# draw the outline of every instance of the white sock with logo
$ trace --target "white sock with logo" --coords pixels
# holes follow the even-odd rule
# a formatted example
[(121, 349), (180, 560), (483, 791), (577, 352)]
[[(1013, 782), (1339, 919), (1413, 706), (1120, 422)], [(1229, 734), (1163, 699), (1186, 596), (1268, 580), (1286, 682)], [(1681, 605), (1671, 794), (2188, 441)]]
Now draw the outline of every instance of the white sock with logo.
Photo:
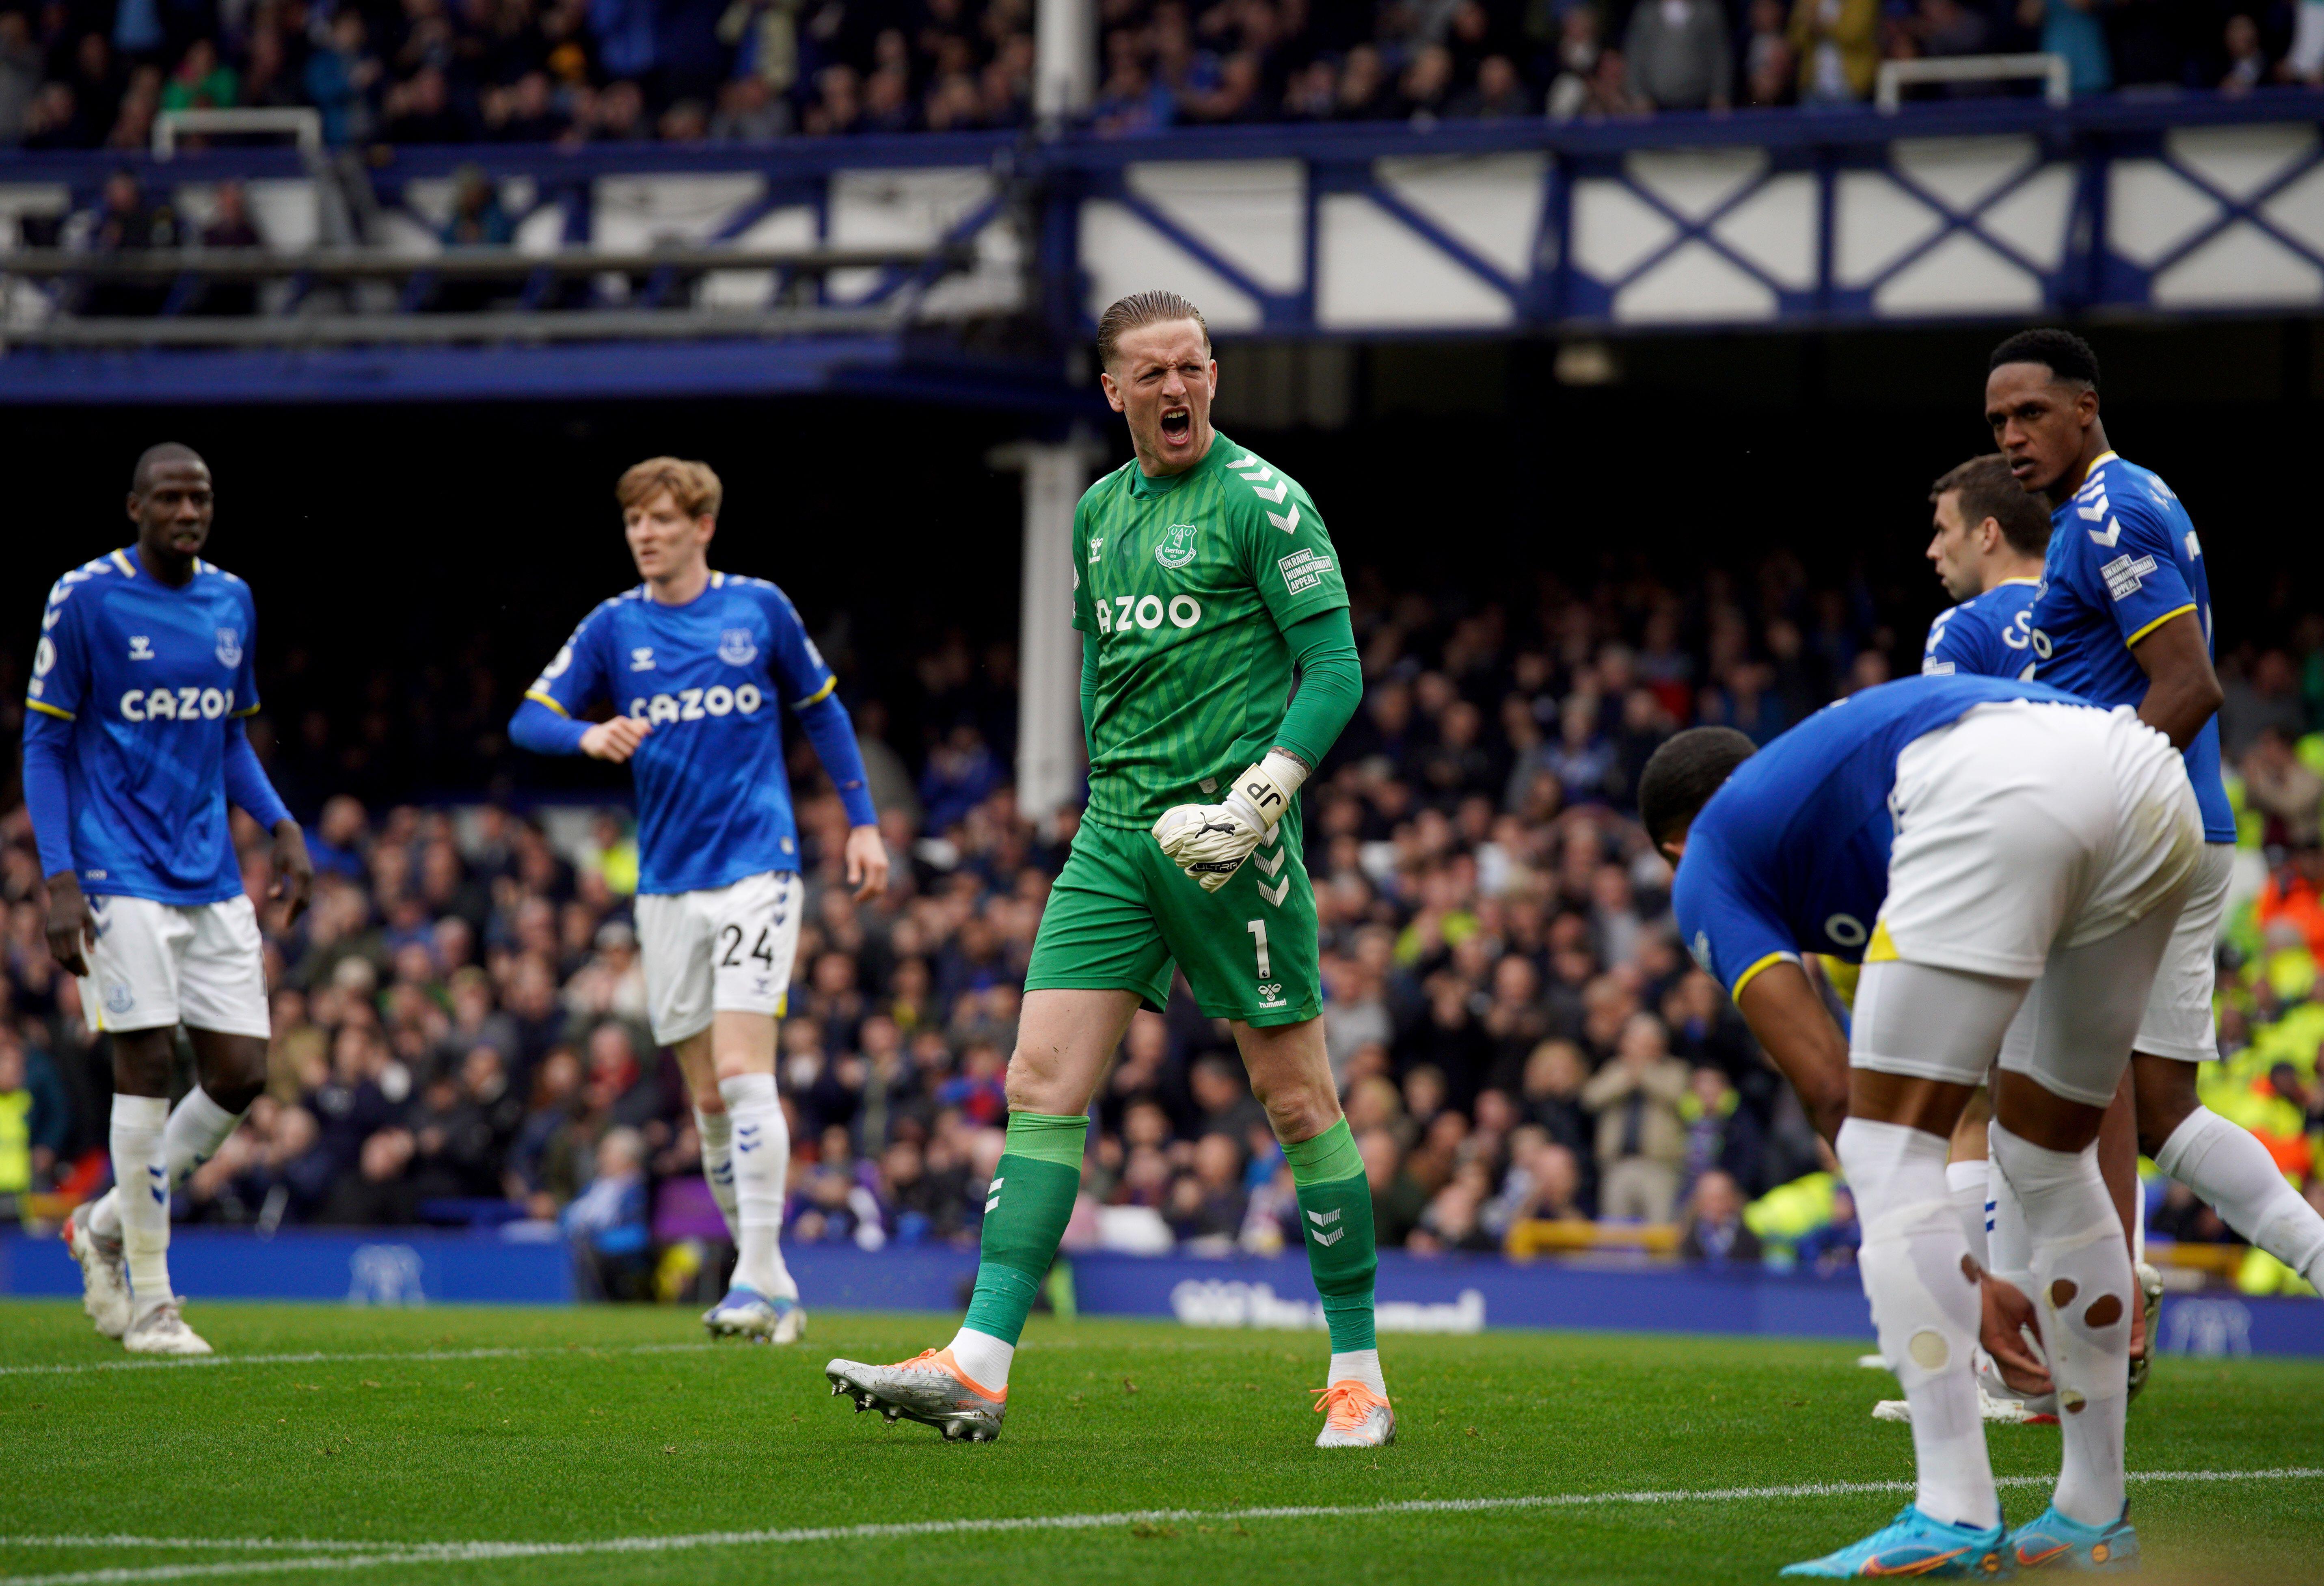
[(2257, 1137), (2200, 1105), (2176, 1128), (2154, 1157), (2161, 1171), (2186, 1185), (2215, 1209), (2232, 1229), (2318, 1286), (2324, 1276), (2324, 1220), (2290, 1184)]
[(1360, 1382), (1370, 1391), (1383, 1398), (1387, 1397), (1378, 1349), (1332, 1352), (1327, 1371), (1327, 1385), (1351, 1379)]
[(998, 1395), (1005, 1391), (1016, 1346), (994, 1337), (963, 1326), (947, 1347), (959, 1369), (975, 1384)]
[(1945, 1169), (1948, 1189), (1969, 1245), (1970, 1252), (1981, 1268), (1988, 1267), (1988, 1204), (1989, 1163), (1984, 1159), (1951, 1161)]
[(798, 1291), (780, 1254), (779, 1243), (790, 1152), (788, 1127), (770, 1074), (750, 1074), (719, 1081), (719, 1090), (731, 1120), (738, 1258), (733, 1282), (770, 1298), (797, 1298)]
[(116, 1186), (124, 1251), (134, 1296), (134, 1314), (173, 1298), (167, 1263), (170, 1226), (170, 1190), (163, 1141), (171, 1111), (167, 1098), (115, 1094), (112, 1104), (109, 1144)]
[(732, 1147), (733, 1128), (731, 1116), (724, 1111), (710, 1113), (697, 1106), (694, 1111), (699, 1141), (701, 1164), (705, 1179), (724, 1219), (731, 1240), (739, 1244), (740, 1223)]
[[(197, 1168), (210, 1158), (238, 1125), (244, 1114), (228, 1112), (198, 1083), (169, 1114), (163, 1135), (163, 1153), (171, 1194), (176, 1193)], [(116, 1166), (116, 1185), (91, 1209), (90, 1229), (102, 1239), (115, 1240), (122, 1238), (121, 1181)]]
[(1971, 1362), (1981, 1315), (1981, 1292), (1961, 1224), (1946, 1188), (1946, 1139), (1906, 1126), (1849, 1118), (1835, 1142), (1846, 1180), (1855, 1196), (1863, 1233), (1858, 1264), (1883, 1354), (1898, 1375), (1910, 1406), (1917, 1472), (1916, 1507), (1930, 1519), (1987, 1529), (1999, 1524), (2000, 1515)]

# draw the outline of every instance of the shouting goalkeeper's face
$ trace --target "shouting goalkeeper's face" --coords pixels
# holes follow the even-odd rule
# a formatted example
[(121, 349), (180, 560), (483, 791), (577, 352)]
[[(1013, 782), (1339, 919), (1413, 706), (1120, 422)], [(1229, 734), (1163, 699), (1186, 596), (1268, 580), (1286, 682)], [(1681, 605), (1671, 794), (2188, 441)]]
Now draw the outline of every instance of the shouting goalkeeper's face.
[(1203, 327), (1190, 318), (1155, 322), (1125, 332), (1119, 337), (1113, 359), (1100, 378), (1111, 407), (1125, 416), (1141, 466), (1148, 475), (1173, 475), (1193, 467), (1207, 453), (1213, 436), (1210, 414), (1218, 373)]

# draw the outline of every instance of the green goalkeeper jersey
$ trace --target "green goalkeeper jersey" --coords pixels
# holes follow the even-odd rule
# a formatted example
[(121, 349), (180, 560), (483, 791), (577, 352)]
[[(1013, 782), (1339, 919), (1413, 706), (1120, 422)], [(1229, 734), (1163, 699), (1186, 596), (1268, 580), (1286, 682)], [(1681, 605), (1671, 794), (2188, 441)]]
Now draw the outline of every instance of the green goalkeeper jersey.
[(1293, 681), (1294, 659), (1283, 633), (1303, 619), (1348, 604), (1343, 577), (1328, 534), (1311, 498), (1296, 482), (1227, 437), (1217, 433), (1204, 459), (1182, 475), (1149, 478), (1133, 459), (1092, 485), (1075, 511), (1074, 626), (1098, 647), (1094, 707), (1085, 726), (1090, 753), (1089, 820), (1118, 827), (1146, 827), (1174, 804), (1210, 802), (1225, 782), (1264, 754), (1283, 720)]

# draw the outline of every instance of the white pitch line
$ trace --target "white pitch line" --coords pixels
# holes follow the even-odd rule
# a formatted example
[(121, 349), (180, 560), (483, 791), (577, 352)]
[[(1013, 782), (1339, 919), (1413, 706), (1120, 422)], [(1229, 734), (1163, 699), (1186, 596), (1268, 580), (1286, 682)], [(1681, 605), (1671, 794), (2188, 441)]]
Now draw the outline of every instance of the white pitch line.
[(0, 1366), (0, 1376), (62, 1375), (110, 1371), (360, 1362), (402, 1361), (419, 1363), (499, 1359), (584, 1359), (595, 1356), (706, 1351), (717, 1346), (706, 1343), (653, 1343), (626, 1346), (540, 1346), (478, 1348), (461, 1350), (337, 1352), (313, 1351), (152, 1359), (130, 1359), (74, 1363)]
[[(206, 1577), (571, 1556), (658, 1553), (720, 1546), (780, 1545), (827, 1541), (888, 1540), (938, 1535), (1108, 1528), (1139, 1524), (1289, 1520), (1631, 1505), (1774, 1500), (1911, 1491), (1911, 1481), (1830, 1482), (1704, 1489), (1668, 1489), (1216, 1510), (1167, 1509), (1060, 1516), (1000, 1517), (611, 1538), (579, 1542), (465, 1542), (400, 1544), (266, 1539), (188, 1539), (76, 1536), (0, 1536), (0, 1546), (306, 1549), (305, 1557), (110, 1568), (0, 1578), (0, 1586), (115, 1586)], [(2184, 1471), (2129, 1473), (2131, 1482), (2206, 1483), (2324, 1479), (2324, 1467), (2259, 1471)], [(1999, 1478), (2001, 1487), (2043, 1485), (2055, 1480), (2043, 1475)]]

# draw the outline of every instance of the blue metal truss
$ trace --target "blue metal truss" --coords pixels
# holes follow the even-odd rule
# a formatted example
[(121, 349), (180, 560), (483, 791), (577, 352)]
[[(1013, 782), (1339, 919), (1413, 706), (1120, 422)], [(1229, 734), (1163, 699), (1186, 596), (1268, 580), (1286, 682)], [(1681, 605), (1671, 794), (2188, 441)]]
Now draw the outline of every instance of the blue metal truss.
[[(533, 188), (521, 220), (555, 207), (565, 244), (586, 246), (596, 234), (595, 184), (607, 177), (754, 175), (754, 194), (703, 228), (704, 242), (731, 241), (780, 208), (807, 209), (817, 238), (831, 237), (834, 182), (852, 173), (966, 170), (991, 173), (993, 192), (945, 228), (945, 244), (970, 241), (993, 224), (1022, 225), (1031, 317), (1056, 346), (1086, 337), (1094, 320), (1079, 254), (1084, 205), (1108, 201), (1250, 298), (1259, 336), (1293, 338), (1402, 334), (1395, 326), (1335, 326), (1318, 301), (1326, 202), (1354, 195), (1508, 309), (1507, 322), (1444, 329), (1416, 320), (1412, 335), (1598, 332), (1657, 329), (1619, 311), (1625, 291), (1691, 253), (1765, 293), (1773, 315), (1729, 321), (1796, 328), (1896, 321), (1881, 294), (1944, 246), (1965, 242), (2034, 283), (2044, 313), (2156, 313), (2156, 278), (2240, 226), (2324, 273), (2324, 251), (2265, 209), (2324, 162), (2323, 136), (2251, 192), (2237, 196), (2168, 147), (2172, 130), (2209, 127), (2324, 128), (2324, 93), (2272, 89), (2238, 99), (2197, 97), (2165, 102), (2091, 101), (2060, 109), (2009, 98), (1907, 106), (1902, 114), (1761, 112), (1558, 125), (1538, 121), (1176, 129), (1135, 139), (982, 134), (796, 140), (768, 145), (615, 145), (392, 150), (371, 172), (381, 202), (403, 207), (413, 183), (442, 180), (469, 163)], [(835, 337), (756, 343), (293, 351), (87, 353), (19, 348), (0, 352), (0, 402), (59, 400), (312, 399), (748, 392), (908, 385), (932, 400), (976, 400), (982, 368), (995, 401), (1056, 407), (1062, 392), (1036, 396), (1025, 366), (961, 355), (937, 377), (916, 373), (945, 331), (907, 337)], [(1260, 280), (1205, 226), (1139, 190), (1138, 166), (1264, 160), (1296, 164), (1296, 279)], [(1385, 161), (1517, 153), (1539, 155), (1538, 217), (1522, 270), (1489, 254), (1382, 174)], [(2214, 212), (2156, 257), (2135, 262), (2109, 245), (2110, 175), (2126, 160), (2156, 162)], [(1924, 234), (1861, 279), (1843, 280), (1837, 241), (1849, 183), (1868, 173)], [(2025, 139), (2027, 156), (1969, 201), (1953, 201), (1915, 173), (1902, 140)], [(1805, 179), (1812, 193), (1804, 282), (1725, 232), (1776, 183)], [(1575, 196), (1590, 184), (1611, 184), (1644, 212), (1652, 238), (1618, 269), (1595, 272), (1575, 258)], [(1637, 155), (1751, 150), (1761, 163), (1707, 207), (1682, 207), (1636, 165)], [(281, 149), (184, 152), (171, 161), (131, 161), (153, 187), (306, 177), (297, 155)], [(94, 205), (117, 153), (0, 155), (0, 185), (60, 185), (77, 208)], [(2028, 253), (1996, 217), (2061, 168), (2070, 175), (2054, 259)], [(853, 307), (882, 304), (926, 280), (891, 269), (843, 300)], [(545, 273), (527, 285), (523, 302), (543, 304), (552, 284)], [(642, 301), (657, 301), (675, 282), (647, 278)], [(2301, 306), (2253, 301), (2253, 312)]]

